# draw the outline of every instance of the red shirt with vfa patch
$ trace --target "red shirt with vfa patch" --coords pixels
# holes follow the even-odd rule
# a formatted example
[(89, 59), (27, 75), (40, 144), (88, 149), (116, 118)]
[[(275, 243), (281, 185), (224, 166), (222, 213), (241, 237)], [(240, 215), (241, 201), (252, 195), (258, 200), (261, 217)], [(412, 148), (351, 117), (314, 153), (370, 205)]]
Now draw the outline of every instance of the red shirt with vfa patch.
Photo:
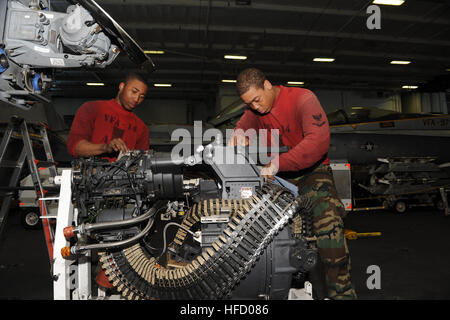
[[(75, 146), (80, 140), (84, 139), (92, 143), (99, 144), (105, 144), (116, 138), (121, 138), (125, 143), (129, 150), (149, 150), (149, 131), (147, 125), (137, 116), (132, 112), (126, 110), (114, 99), (110, 100), (106, 100), (90, 101), (83, 104), (76, 113), (68, 138), (67, 145), (69, 153), (76, 157)], [(114, 161), (116, 157), (108, 155), (104, 157), (110, 161)]]
[(267, 146), (276, 146), (276, 143), (271, 143), (271, 129), (278, 129), (279, 137), (279, 147), (287, 146), (289, 151), (275, 156), (279, 161), (279, 171), (296, 171), (308, 168), (321, 161), (325, 164), (329, 164), (329, 160), (327, 155), (330, 142), (330, 136), (328, 119), (319, 101), (312, 91), (302, 88), (277, 86), (280, 90), (271, 110), (266, 114), (261, 114), (248, 108), (236, 125), (235, 133), (237, 129), (247, 130), (252, 128), (257, 130), (262, 129), (267, 129), (268, 133)]

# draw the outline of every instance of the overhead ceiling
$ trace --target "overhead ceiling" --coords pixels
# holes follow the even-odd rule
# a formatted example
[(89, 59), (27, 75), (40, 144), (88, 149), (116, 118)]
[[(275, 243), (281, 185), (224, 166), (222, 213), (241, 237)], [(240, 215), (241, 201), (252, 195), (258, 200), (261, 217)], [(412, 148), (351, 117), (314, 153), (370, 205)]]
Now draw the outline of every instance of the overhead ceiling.
[[(165, 55), (150, 55), (158, 70), (148, 76), (149, 83), (172, 83), (170, 88), (151, 88), (148, 96), (156, 98), (210, 99), (216, 95), (222, 79), (234, 79), (241, 69), (252, 66), (261, 68), (273, 83), (283, 84), (289, 81), (302, 81), (305, 87), (315, 89), (328, 89), (400, 91), (403, 85), (418, 85), (419, 90), (448, 90), (450, 69), (450, 2), (445, 0), (407, 1), (401, 6), (381, 6), (381, 29), (368, 30), (366, 23), (370, 15), (366, 11), (372, 0), (251, 0), (99, 0), (97, 1), (135, 40), (144, 50), (165, 50)], [(116, 61), (104, 70), (60, 70), (55, 73), (56, 84), (51, 95), (69, 97), (110, 96), (116, 92), (116, 86), (121, 77), (129, 70), (139, 71), (123, 52)], [(50, 2), (55, 10), (64, 12), (67, 2), (61, 0)], [(225, 54), (246, 55), (248, 59), (241, 61), (224, 59)], [(314, 57), (331, 57), (336, 60), (331, 63), (313, 62)], [(104, 87), (88, 87), (84, 84), (89, 81), (100, 81), (106, 83)], [(412, 62), (407, 65), (391, 65), (391, 60), (405, 60)]]

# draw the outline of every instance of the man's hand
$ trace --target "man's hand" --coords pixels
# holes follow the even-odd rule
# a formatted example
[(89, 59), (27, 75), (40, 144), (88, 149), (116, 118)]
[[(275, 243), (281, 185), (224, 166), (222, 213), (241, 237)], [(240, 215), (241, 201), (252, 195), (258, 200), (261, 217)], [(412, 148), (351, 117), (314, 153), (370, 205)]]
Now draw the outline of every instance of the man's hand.
[(231, 137), (229, 141), (228, 139), (227, 146), (248, 146), (249, 144), (249, 140), (248, 136), (240, 135), (236, 135), (232, 137)]
[(106, 153), (110, 153), (114, 151), (118, 152), (122, 151), (124, 153), (128, 152), (128, 150), (127, 146), (124, 141), (120, 138), (114, 138), (116, 139), (112, 139), (106, 146)]
[(267, 182), (271, 182), (276, 178), (274, 177), (278, 171), (278, 167), (273, 163), (271, 162), (269, 163), (261, 169), (261, 174)]

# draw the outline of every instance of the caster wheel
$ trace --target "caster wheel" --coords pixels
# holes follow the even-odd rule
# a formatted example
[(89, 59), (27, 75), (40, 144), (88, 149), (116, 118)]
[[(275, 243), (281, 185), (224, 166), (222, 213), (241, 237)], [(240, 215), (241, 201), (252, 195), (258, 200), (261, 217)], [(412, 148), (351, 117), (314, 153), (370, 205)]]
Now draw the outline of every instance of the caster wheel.
[(437, 200), (435, 204), (436, 209), (440, 211), (444, 211), (445, 210), (445, 206), (444, 202), (440, 199), (441, 200)]
[(394, 206), (394, 208), (396, 212), (401, 214), (405, 213), (407, 209), (407, 205), (406, 202), (402, 201), (397, 201)]
[(37, 229), (41, 228), (40, 213), (38, 209), (37, 209), (27, 208), (29, 209), (21, 210), (21, 222), (24, 228), (29, 229)]

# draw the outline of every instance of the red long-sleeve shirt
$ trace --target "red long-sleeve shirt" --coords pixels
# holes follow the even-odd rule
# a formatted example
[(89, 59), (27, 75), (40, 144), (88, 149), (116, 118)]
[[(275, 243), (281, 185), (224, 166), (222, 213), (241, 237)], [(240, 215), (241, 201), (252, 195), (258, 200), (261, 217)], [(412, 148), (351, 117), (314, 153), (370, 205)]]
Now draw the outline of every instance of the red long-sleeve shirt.
[(109, 143), (112, 139), (121, 138), (126, 144), (129, 150), (149, 150), (149, 131), (147, 125), (137, 116), (133, 112), (127, 111), (113, 99), (110, 100), (106, 100), (90, 101), (83, 104), (76, 113), (68, 138), (67, 146), (69, 153), (76, 157), (78, 156), (75, 151), (75, 146), (80, 140), (84, 139), (92, 143), (99, 144)]
[(235, 129), (243, 129), (244, 131), (250, 129), (279, 129), (279, 146), (289, 146), (289, 151), (278, 156), (279, 171), (297, 171), (310, 167), (322, 159), (324, 159), (323, 163), (328, 164), (329, 160), (327, 156), (330, 141), (329, 124), (325, 113), (318, 99), (310, 90), (299, 88), (277, 86), (280, 90), (271, 110), (266, 114), (260, 114), (250, 109), (247, 109), (237, 124)]

